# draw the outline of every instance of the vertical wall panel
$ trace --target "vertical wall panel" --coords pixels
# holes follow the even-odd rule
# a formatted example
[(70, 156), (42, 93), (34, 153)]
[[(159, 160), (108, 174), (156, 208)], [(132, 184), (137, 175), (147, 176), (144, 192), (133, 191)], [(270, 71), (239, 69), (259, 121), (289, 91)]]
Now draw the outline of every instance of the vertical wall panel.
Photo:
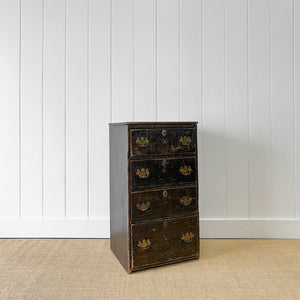
[(1, 140), (0, 155), (0, 217), (19, 217), (19, 194), (20, 190), (19, 175), (19, 74), (20, 20), (20, 9), (18, 0), (12, 0), (10, 1), (0, 1), (0, 37), (1, 41), (0, 58), (0, 140)]
[(278, 218), (288, 218), (294, 216), (294, 170), (293, 111), (293, 11), (292, 0), (273, 0), (271, 9), (272, 27), (272, 41), (272, 75), (272, 132), (272, 166), (273, 192), (272, 196), (273, 204), (273, 217)]
[(180, 106), (179, 83), (179, 34), (179, 0), (176, 1), (172, 0), (158, 0), (157, 3), (157, 117), (159, 121), (176, 121), (180, 119)]
[(203, 215), (202, 206), (203, 208), (202, 185), (202, 169), (203, 165), (202, 144), (202, 106), (201, 67), (201, 17), (201, 1), (195, 0), (180, 1), (180, 4), (180, 67), (180, 87), (181, 109), (181, 120), (186, 121), (198, 121), (198, 169), (200, 186), (199, 187), (199, 195), (200, 215)]
[(296, 158), (295, 165), (295, 198), (296, 202), (295, 205), (296, 211), (295, 213), (297, 218), (300, 218), (300, 0), (294, 0), (294, 39), (295, 37), (294, 44), (294, 55), (295, 59), (294, 66), (294, 73), (295, 77), (294, 80), (294, 101), (295, 105), (294, 109), (295, 109), (294, 113), (295, 121), (295, 129), (294, 127), (295, 133), (294, 139), (295, 145), (295, 160)]
[(247, 73), (247, 0), (228, 0), (226, 3), (226, 26), (225, 24), (226, 32), (226, 47), (225, 51), (226, 55), (226, 85), (225, 89), (226, 93), (226, 117), (227, 147), (227, 218), (248, 218), (248, 122), (248, 91), (247, 86), (248, 82)]
[(249, 167), (250, 218), (268, 218), (272, 212), (271, 173), (271, 109), (271, 82), (270, 65), (271, 59), (270, 36), (271, 32), (270, 23), (270, 0), (250, 0), (249, 5), (249, 56), (248, 60), (249, 72)]
[(156, 121), (156, 0), (139, 0), (134, 2), (134, 103), (135, 121)]
[(89, 188), (90, 203), (89, 208), (90, 212), (89, 214), (90, 218), (105, 217), (106, 219), (109, 215), (109, 191), (109, 164), (108, 141), (108, 124), (110, 121), (110, 0), (101, 1), (95, 0), (90, 0), (89, 5), (89, 96)]
[(87, 118), (88, 110), (88, 87), (87, 83), (88, 71), (88, 2), (84, 0), (67, 0), (66, 13), (66, 108), (66, 214), (68, 218), (84, 218), (88, 216), (88, 149), (87, 145), (88, 129), (88, 122)]
[(65, 118), (65, 38), (65, 1), (57, 0), (44, 0), (44, 40), (43, 63), (43, 149), (43, 184), (44, 188), (43, 211), (44, 218), (63, 218), (65, 214)]
[(43, 0), (29, 0), (21, 2), (21, 77), (20, 94), (21, 104), (20, 108), (21, 118), (21, 212), (21, 216), (27, 218), (38, 217), (42, 217), (42, 129), (43, 125), (42, 116), (42, 108), (43, 104), (42, 93), (42, 51), (43, 41), (42, 37), (43, 33)]
[(112, 21), (112, 47), (111, 51), (112, 59), (112, 117), (112, 122), (131, 121), (134, 119), (133, 88), (133, 0), (112, 0)]
[(203, 24), (203, 88), (204, 136), (203, 141), (204, 145), (204, 159), (203, 164), (204, 170), (203, 174), (204, 204), (204, 218), (226, 218), (226, 143), (225, 120), (225, 100), (224, 102), (225, 73), (224, 46), (225, 33), (224, 26), (225, 22), (224, 15), (225, 13), (223, 0), (203, 0), (202, 8)]
[(198, 121), (200, 200), (201, 217), (221, 219), (289, 219), (300, 218), (300, 83), (300, 0), (52, 0), (2, 0), (0, 4), (0, 128), (0, 218), (49, 219), (65, 218), (72, 219), (104, 219), (109, 219), (108, 142), (108, 123), (124, 121)]
[(201, 86), (201, 17), (201, 1), (195, 0), (180, 1), (180, 64), (181, 76), (180, 85), (181, 111), (181, 119), (184, 121), (197, 121), (201, 124), (202, 119), (201, 92), (202, 87)]

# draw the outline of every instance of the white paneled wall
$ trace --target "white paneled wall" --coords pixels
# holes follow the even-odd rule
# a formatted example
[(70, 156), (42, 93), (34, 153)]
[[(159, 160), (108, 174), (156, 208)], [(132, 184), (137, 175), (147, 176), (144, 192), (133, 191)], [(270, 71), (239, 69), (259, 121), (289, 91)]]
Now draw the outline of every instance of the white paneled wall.
[(0, 0), (0, 237), (109, 237), (108, 122), (125, 121), (198, 121), (201, 234), (205, 237), (300, 237), (300, 97), (300, 0)]

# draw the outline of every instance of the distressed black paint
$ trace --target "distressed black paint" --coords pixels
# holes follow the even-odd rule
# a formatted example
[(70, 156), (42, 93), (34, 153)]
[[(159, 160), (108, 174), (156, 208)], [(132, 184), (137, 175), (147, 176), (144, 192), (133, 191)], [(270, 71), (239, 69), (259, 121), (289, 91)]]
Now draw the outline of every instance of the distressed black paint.
[(126, 123), (110, 124), (110, 183), (111, 191), (110, 195), (111, 219), (111, 249), (127, 272), (178, 262), (199, 257), (199, 233), (197, 147), (197, 127), (195, 122), (143, 122), (141, 123)]
[[(196, 213), (198, 209), (197, 188), (195, 187), (188, 188), (176, 188), (170, 189), (168, 188), (160, 190), (154, 191), (147, 191), (132, 193), (131, 196), (131, 201), (132, 205), (131, 210), (131, 219), (133, 222), (147, 220), (154, 220), (159, 218), (174, 217)], [(144, 203), (149, 203), (149, 207), (144, 211), (138, 208)], [(191, 199), (189, 204), (184, 204), (183, 202), (184, 197), (190, 197), (186, 199)]]

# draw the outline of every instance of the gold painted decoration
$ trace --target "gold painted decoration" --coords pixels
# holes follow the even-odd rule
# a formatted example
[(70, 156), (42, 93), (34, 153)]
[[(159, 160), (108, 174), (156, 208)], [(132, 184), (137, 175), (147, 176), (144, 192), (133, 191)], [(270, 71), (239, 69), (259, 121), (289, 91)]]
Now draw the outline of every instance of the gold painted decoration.
[(138, 242), (138, 247), (143, 250), (148, 249), (151, 245), (151, 241), (149, 239), (145, 240), (147, 239), (143, 239), (143, 240)]
[(137, 209), (139, 209), (141, 211), (145, 211), (150, 207), (150, 203), (148, 200), (147, 202), (143, 202), (139, 203), (136, 204)]
[(181, 136), (179, 140), (179, 141), (183, 146), (187, 146), (190, 145), (191, 141), (191, 138), (188, 136), (183, 136), (183, 137)]
[(182, 234), (181, 240), (182, 240), (187, 243), (192, 241), (195, 235), (195, 234), (191, 232), (186, 232), (188, 233)]
[(139, 178), (148, 178), (150, 173), (148, 168), (140, 168), (142, 169), (137, 169), (136, 174)]
[(191, 166), (188, 166), (184, 165), (186, 166), (181, 166), (180, 170), (179, 170), (182, 175), (186, 176), (191, 174), (192, 173), (192, 169)]
[(188, 196), (184, 196), (180, 199), (180, 203), (185, 206), (186, 206), (190, 205), (192, 201), (192, 197)]
[(148, 146), (149, 145), (149, 141), (147, 137), (143, 137), (139, 138), (139, 136), (136, 141), (136, 143), (139, 147), (143, 148)]
[(165, 158), (164, 161), (163, 159), (161, 166), (162, 164), (162, 172), (165, 173), (166, 173), (167, 170), (166, 169), (168, 162)]

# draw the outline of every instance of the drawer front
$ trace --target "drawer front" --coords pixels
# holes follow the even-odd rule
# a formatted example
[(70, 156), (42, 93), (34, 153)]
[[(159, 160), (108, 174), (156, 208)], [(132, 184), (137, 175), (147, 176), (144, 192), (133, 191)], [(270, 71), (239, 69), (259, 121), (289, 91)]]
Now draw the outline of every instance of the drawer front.
[(162, 128), (158, 129), (139, 129), (130, 131), (131, 151), (131, 156), (157, 155), (176, 154), (191, 153), (189, 154), (195, 153), (197, 140), (196, 137), (196, 129), (190, 128)]
[(131, 180), (131, 184), (133, 188), (137, 188), (151, 186), (162, 186), (172, 184), (176, 184), (195, 183), (197, 177), (197, 173), (196, 162), (195, 158), (182, 158), (180, 159), (159, 159), (136, 161), (138, 160), (132, 160), (130, 163)]
[(132, 268), (144, 267), (178, 260), (190, 257), (196, 257), (199, 252), (198, 216), (193, 216), (189, 217), (186, 217), (148, 223), (136, 224), (132, 225), (132, 238), (131, 261)]
[(154, 191), (140, 192), (136, 192), (131, 194), (131, 218), (132, 222), (139, 221), (157, 219), (157, 218), (190, 215), (198, 210), (197, 191), (197, 187), (192, 187), (188, 188), (179, 188), (162, 190)]

